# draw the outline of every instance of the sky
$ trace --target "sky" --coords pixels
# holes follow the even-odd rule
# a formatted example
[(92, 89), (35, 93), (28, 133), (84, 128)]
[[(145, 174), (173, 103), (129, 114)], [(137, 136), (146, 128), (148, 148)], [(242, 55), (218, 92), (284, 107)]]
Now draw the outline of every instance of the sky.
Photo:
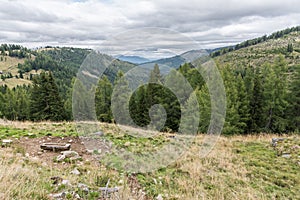
[(149, 1), (141, 0), (45, 0), (41, 1), (31, 0), (0, 0), (0, 43), (17, 43), (31, 48), (45, 46), (69, 46), (91, 48), (113, 55), (137, 55), (152, 58), (156, 58), (179, 54), (190, 49), (208, 49), (236, 44), (245, 40), (257, 37), (290, 27), (300, 25), (300, 0), (294, 0), (246, 0), (153, 0)]

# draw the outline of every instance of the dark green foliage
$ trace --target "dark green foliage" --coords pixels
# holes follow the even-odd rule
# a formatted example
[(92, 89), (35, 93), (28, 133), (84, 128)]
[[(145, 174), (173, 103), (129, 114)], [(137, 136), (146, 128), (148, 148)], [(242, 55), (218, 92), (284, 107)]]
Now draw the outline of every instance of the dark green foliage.
[(291, 131), (294, 130), (299, 133), (300, 129), (300, 66), (295, 66), (294, 68), (294, 72), (292, 77), (292, 81), (290, 86), (290, 90), (289, 107), (289, 114), (288, 118), (290, 122), (290, 129)]
[(99, 80), (98, 85), (96, 89), (95, 96), (95, 106), (97, 118), (99, 121), (106, 122), (110, 122), (112, 121), (111, 102), (112, 89), (112, 85), (109, 81), (105, 75), (104, 77), (103, 77)]
[(289, 53), (293, 52), (293, 46), (290, 42), (287, 47), (287, 52)]
[(30, 101), (30, 105), (31, 119), (35, 121), (43, 120), (60, 121), (65, 119), (65, 113), (62, 100), (59, 94), (58, 89), (51, 72), (44, 72), (39, 75), (41, 76), (36, 76), (33, 80), (33, 84)]

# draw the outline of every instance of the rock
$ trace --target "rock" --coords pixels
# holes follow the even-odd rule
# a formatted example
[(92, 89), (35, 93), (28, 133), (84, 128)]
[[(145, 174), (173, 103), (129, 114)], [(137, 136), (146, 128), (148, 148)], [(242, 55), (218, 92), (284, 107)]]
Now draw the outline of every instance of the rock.
[(283, 154), (282, 157), (285, 158), (290, 158), (291, 156), (292, 155), (285, 153), (287, 154)]
[(40, 151), (36, 154), (41, 155), (44, 153)]
[(66, 197), (67, 193), (68, 192), (63, 192), (55, 194), (50, 194), (50, 198), (51, 197), (55, 199), (64, 199)]
[(275, 147), (276, 147), (278, 142), (281, 141), (285, 140), (285, 138), (272, 138), (272, 146)]
[(87, 193), (89, 192), (89, 187), (87, 185), (80, 183), (79, 182), (77, 187), (83, 191)]
[(80, 175), (81, 174), (77, 168), (73, 168), (75, 169), (73, 170), (69, 173), (76, 175)]
[(125, 147), (129, 147), (131, 143), (128, 141), (124, 144)]
[(2, 142), (4, 144), (11, 144), (13, 141), (14, 140), (8, 139), (3, 139)]
[(81, 199), (80, 195), (76, 193), (76, 195), (75, 193), (73, 197), (76, 199)]
[(66, 157), (64, 158), (70, 158), (77, 159), (81, 158), (77, 152), (75, 151), (63, 151), (60, 153)]
[(6, 147), (11, 145), (13, 141), (14, 140), (7, 139), (3, 139), (2, 142), (2, 147)]
[(71, 138), (68, 142), (68, 143), (72, 143), (73, 141)]
[(28, 152), (27, 154), (26, 152), (25, 157), (29, 157), (30, 156)]
[(69, 180), (62, 180), (61, 183), (61, 185), (71, 186), (71, 184)]
[(97, 131), (99, 132), (95, 132), (94, 135), (101, 136), (103, 135), (103, 132), (101, 131)]
[(114, 188), (100, 187), (99, 190), (100, 191), (104, 194), (110, 194), (116, 192), (120, 191), (118, 190), (120, 189), (116, 187)]
[(89, 154), (93, 154), (94, 152), (94, 150), (86, 149), (86, 152)]
[(60, 162), (64, 160), (66, 158), (65, 155), (59, 155), (58, 157), (57, 155), (56, 161)]
[(163, 200), (163, 198), (161, 194), (159, 194), (156, 198), (156, 200)]

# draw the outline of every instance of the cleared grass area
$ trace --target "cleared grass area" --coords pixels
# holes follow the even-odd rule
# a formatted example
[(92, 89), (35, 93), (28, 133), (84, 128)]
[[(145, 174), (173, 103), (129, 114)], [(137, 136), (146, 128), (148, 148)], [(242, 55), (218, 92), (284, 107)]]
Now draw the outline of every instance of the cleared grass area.
[[(5, 184), (0, 184), (0, 198), (9, 199), (50, 199), (48, 194), (71, 190), (66, 186), (57, 187), (49, 180), (53, 176), (59, 176), (69, 180), (74, 185), (80, 182), (88, 185), (92, 188), (102, 187), (110, 179), (111, 186), (118, 186), (121, 190), (110, 199), (156, 199), (159, 195), (165, 199), (176, 200), (187, 199), (191, 200), (204, 199), (300, 199), (300, 149), (300, 135), (281, 135), (280, 138), (287, 138), (275, 148), (271, 146), (271, 140), (279, 135), (273, 135), (261, 134), (259, 135), (237, 136), (226, 137), (221, 136), (214, 148), (209, 155), (203, 158), (199, 154), (204, 136), (202, 135), (197, 136), (191, 147), (180, 158), (169, 165), (148, 173), (130, 173), (105, 166), (101, 159), (92, 160), (92, 156), (89, 160), (84, 154), (83, 160), (78, 163), (61, 163), (51, 162), (45, 165), (43, 158), (31, 156), (26, 157), (27, 149), (23, 149), (18, 145), (0, 149), (1, 155), (0, 181)], [(72, 137), (77, 138), (76, 127), (74, 123), (59, 123), (43, 122), (39, 123), (25, 122), (1, 122), (0, 129), (1, 138), (20, 138), (27, 137), (30, 143), (30, 136), (36, 139), (49, 135), (53, 137)], [(159, 148), (168, 142), (169, 134), (154, 135), (155, 139), (139, 138), (128, 135), (130, 129), (124, 129), (111, 124), (100, 124), (104, 133), (104, 138), (111, 141), (116, 148), (122, 148), (134, 153), (139, 153), (144, 149), (148, 151), (152, 148)], [(76, 166), (81, 173), (78, 177), (69, 173)], [(99, 199), (99, 195), (95, 194), (89, 196), (82, 194), (84, 199)], [(281, 152), (291, 154), (288, 158), (282, 156)], [(136, 133), (138, 129), (131, 129)]]
[(14, 77), (14, 78), (5, 79), (5, 81), (1, 80), (0, 81), (0, 85), (6, 85), (10, 88), (16, 87), (18, 85), (29, 85), (33, 83), (29, 80), (25, 79), (18, 79)]

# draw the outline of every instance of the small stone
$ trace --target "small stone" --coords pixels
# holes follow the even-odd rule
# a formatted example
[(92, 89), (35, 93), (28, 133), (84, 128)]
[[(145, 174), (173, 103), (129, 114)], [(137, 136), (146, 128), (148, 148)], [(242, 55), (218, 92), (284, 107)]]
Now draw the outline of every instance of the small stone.
[(76, 193), (74, 196), (75, 199), (81, 199), (80, 195)]
[(71, 138), (68, 142), (68, 143), (72, 143), (73, 141)]
[(27, 153), (26, 152), (25, 157), (29, 157), (30, 155), (31, 154)]
[(289, 154), (283, 154), (282, 157), (285, 158), (290, 158), (292, 156)]
[(128, 141), (124, 144), (125, 147), (129, 147), (131, 143)]
[(52, 194), (49, 196), (55, 199), (64, 199), (66, 197), (67, 193), (68, 192), (61, 192), (63, 193)]
[(66, 157), (64, 156), (66, 155), (61, 155), (57, 156), (56, 160), (59, 162), (63, 161)]
[(1, 143), (6, 144), (10, 144), (14, 141), (10, 139), (5, 139), (1, 141), (3, 142)]
[(77, 187), (81, 189), (83, 191), (87, 193), (89, 192), (89, 187), (87, 185), (80, 183), (79, 182)]
[(40, 151), (36, 154), (41, 155), (44, 153)]
[(163, 200), (163, 198), (161, 194), (159, 194), (156, 198), (156, 200)]
[(86, 152), (89, 154), (93, 154), (94, 150), (86, 149)]
[(65, 156), (67, 158), (80, 158), (79, 154), (75, 151), (62, 151), (61, 154)]
[(64, 185), (71, 186), (71, 184), (69, 180), (62, 180), (61, 184)]
[(76, 175), (80, 175), (80, 173), (78, 169), (76, 168), (69, 173)]

